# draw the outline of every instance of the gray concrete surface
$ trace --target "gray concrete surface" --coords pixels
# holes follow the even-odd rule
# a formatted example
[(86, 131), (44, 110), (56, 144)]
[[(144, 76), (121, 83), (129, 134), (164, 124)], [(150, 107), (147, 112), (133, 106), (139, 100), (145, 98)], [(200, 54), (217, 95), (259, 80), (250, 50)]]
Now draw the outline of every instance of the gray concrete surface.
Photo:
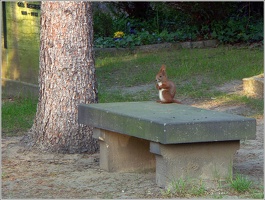
[(155, 170), (155, 155), (149, 152), (149, 141), (121, 134), (100, 129), (94, 129), (93, 137), (99, 139), (100, 143), (100, 168), (110, 172), (121, 172), (138, 171)]
[(154, 102), (122, 102), (118, 103), (111, 103), (93, 104), (87, 105), (83, 104), (79, 105), (78, 118), (80, 124), (85, 124), (95, 127), (93, 137), (100, 140), (100, 168), (111, 172), (124, 171), (134, 171), (156, 169), (156, 182), (159, 187), (169, 187), (174, 181), (179, 179), (212, 180), (218, 180), (225, 179), (232, 175), (232, 171), (234, 155), (240, 146), (240, 140), (251, 139), (255, 139), (256, 129), (256, 120), (236, 115), (202, 109), (184, 105), (174, 104), (161, 104)]
[(163, 187), (169, 187), (173, 185), (178, 180), (191, 180), (200, 182), (206, 180), (224, 180), (230, 177), (233, 173), (233, 163), (234, 155), (240, 146), (239, 141), (231, 141), (227, 142), (222, 142), (200, 143), (186, 144), (168, 145), (164, 145), (157, 143), (150, 143), (150, 149), (156, 156), (156, 182), (158, 186)]
[(154, 102), (147, 101), (145, 102), (124, 102), (112, 103), (90, 104), (89, 105), (83, 104), (79, 105), (78, 117), (79, 123), (89, 125), (97, 128), (128, 135), (147, 140), (164, 144), (175, 144), (200, 142), (229, 141), (251, 139), (255, 139), (256, 127), (256, 120), (252, 118), (248, 118), (241, 116), (208, 110), (184, 105), (174, 104), (161, 104)]

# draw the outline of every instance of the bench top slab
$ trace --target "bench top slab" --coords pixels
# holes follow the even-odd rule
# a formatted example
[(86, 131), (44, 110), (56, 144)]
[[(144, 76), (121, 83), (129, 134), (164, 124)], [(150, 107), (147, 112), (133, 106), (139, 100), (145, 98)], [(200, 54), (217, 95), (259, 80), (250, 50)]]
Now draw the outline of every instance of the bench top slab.
[(235, 140), (255, 139), (256, 131), (256, 121), (255, 119), (226, 113), (202, 109), (185, 105), (175, 104), (162, 104), (154, 102), (147, 101), (143, 102), (124, 102), (110, 103), (88, 104), (80, 104), (78, 108), (78, 123), (92, 126), (96, 128), (103, 129), (144, 139), (165, 144), (193, 143), (198, 142), (229, 141)]

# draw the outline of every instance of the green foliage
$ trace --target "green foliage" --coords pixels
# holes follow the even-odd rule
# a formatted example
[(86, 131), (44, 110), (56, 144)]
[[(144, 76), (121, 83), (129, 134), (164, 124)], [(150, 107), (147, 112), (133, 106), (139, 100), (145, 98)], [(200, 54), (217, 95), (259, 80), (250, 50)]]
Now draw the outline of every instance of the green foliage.
[(182, 197), (186, 198), (197, 197), (204, 197), (208, 198), (210, 197), (216, 199), (220, 199), (228, 197), (228, 195), (235, 195), (234, 189), (238, 192), (237, 197), (247, 199), (245, 198), (264, 199), (263, 186), (255, 188), (252, 182), (242, 175), (237, 174), (235, 178), (230, 180), (220, 182), (217, 191), (214, 186), (205, 188), (205, 182), (201, 180), (183, 179), (181, 178), (173, 181), (169, 184), (167, 188), (161, 191), (162, 195), (168, 198), (176, 198)]
[(173, 181), (172, 182), (168, 188), (164, 191), (161, 192), (166, 196), (171, 197), (177, 196), (178, 197), (185, 197), (198, 196), (202, 196), (206, 193), (206, 189), (204, 184), (201, 180), (198, 184), (198, 181), (189, 180), (185, 180), (181, 178), (180, 179)]
[(114, 29), (113, 24), (114, 22), (111, 16), (108, 12), (103, 12), (99, 10), (97, 10), (93, 12), (93, 24), (94, 32), (96, 37), (106, 37), (112, 35), (115, 30)]
[(254, 190), (251, 195), (253, 199), (264, 199), (264, 192), (261, 192), (264, 190), (261, 189), (259, 190)]
[(212, 38), (217, 39), (221, 42), (224, 43), (246, 42), (255, 42), (262, 41), (263, 39), (263, 20), (251, 20), (253, 19), (246, 17), (242, 17), (244, 18), (231, 18), (226, 21), (223, 21), (213, 22), (211, 26), (212, 28)]
[(187, 194), (187, 190), (189, 187), (188, 182), (180, 178), (180, 179), (177, 180), (171, 183), (172, 185), (173, 190), (176, 194), (177, 193), (178, 196), (181, 196), (185, 194), (186, 192)]
[[(146, 11), (136, 2), (120, 2), (116, 3), (107, 3), (112, 12), (108, 14), (100, 14), (100, 11), (94, 13), (95, 37), (95, 47), (131, 47), (148, 44), (153, 44), (165, 42), (170, 42), (191, 41), (205, 39), (216, 39), (223, 43), (235, 43), (242, 42), (247, 43), (263, 41), (263, 19), (258, 8), (259, 3), (246, 3), (202, 2), (154, 2), (144, 3)], [(117, 42), (111, 39), (115, 31), (123, 31), (126, 35), (122, 41)]]
[(235, 179), (232, 179), (230, 182), (232, 188), (241, 193), (241, 192), (245, 192), (250, 190), (250, 188), (252, 185), (252, 181), (248, 180), (247, 178), (242, 175), (238, 174), (237, 173)]
[(179, 29), (175, 32), (169, 32), (165, 29), (160, 32), (161, 33), (152, 32), (142, 29), (142, 31), (138, 31), (137, 34), (126, 34), (121, 41), (116, 41), (111, 37), (98, 37), (95, 41), (94, 45), (101, 48), (114, 47), (133, 47), (141, 45), (156, 44), (166, 42), (172, 42), (193, 41), (203, 39), (217, 39), (221, 43), (236, 43), (240, 42), (247, 43), (263, 41), (263, 33), (264, 29), (262, 20), (254, 21), (255, 20), (249, 21), (248, 17), (243, 17), (245, 18), (239, 19), (230, 18), (228, 21), (215, 21), (210, 25), (205, 25), (201, 27), (195, 26), (185, 26)]
[(138, 34), (134, 35), (133, 34), (125, 35), (122, 39), (118, 40), (114, 38), (110, 37), (98, 37), (94, 42), (95, 47), (102, 48), (109, 48), (114, 47), (119, 48), (123, 48), (127, 47), (132, 48), (136, 46), (153, 44), (157, 44), (165, 42), (173, 42), (189, 40), (189, 39), (193, 40), (196, 38), (196, 34), (191, 32), (190, 34), (185, 34), (184, 31), (180, 31), (172, 33), (168, 33), (167, 30), (163, 30), (160, 34), (154, 33), (150, 33), (147, 31), (138, 32)]

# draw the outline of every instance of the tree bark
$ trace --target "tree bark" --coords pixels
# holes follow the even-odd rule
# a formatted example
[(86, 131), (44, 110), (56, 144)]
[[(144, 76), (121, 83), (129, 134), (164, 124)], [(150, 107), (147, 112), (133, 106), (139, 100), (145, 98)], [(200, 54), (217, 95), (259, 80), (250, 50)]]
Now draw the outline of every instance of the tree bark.
[(41, 18), (40, 49), (39, 96), (37, 111), (34, 123), (29, 133), (35, 147), (53, 152), (68, 153), (79, 153), (84, 152), (93, 153), (98, 150), (98, 144), (96, 140), (92, 138), (92, 128), (90, 127), (78, 124), (78, 105), (81, 103), (97, 103), (97, 92), (95, 72), (93, 48), (93, 29), (92, 6), (90, 2), (77, 2), (73, 1), (65, 2), (47, 2), (43, 1), (41, 5)]

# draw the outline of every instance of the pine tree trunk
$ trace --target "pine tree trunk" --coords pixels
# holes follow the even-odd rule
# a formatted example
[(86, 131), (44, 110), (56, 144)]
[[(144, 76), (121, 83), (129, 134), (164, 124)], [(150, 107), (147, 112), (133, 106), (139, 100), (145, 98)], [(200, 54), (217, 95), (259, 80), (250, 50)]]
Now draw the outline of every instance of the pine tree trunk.
[(77, 121), (78, 111), (78, 105), (81, 103), (97, 103), (97, 94), (93, 48), (93, 29), (92, 6), (90, 2), (77, 2), (73, 1), (65, 2), (47, 2), (43, 1), (41, 5), (41, 31), (39, 87), (40, 85), (39, 98), (35, 120), (29, 134), (30, 134), (35, 147), (54, 152), (71, 153), (77, 153), (84, 152), (93, 153), (98, 150), (98, 144), (96, 140), (92, 138), (92, 128), (87, 126), (79, 125)]

